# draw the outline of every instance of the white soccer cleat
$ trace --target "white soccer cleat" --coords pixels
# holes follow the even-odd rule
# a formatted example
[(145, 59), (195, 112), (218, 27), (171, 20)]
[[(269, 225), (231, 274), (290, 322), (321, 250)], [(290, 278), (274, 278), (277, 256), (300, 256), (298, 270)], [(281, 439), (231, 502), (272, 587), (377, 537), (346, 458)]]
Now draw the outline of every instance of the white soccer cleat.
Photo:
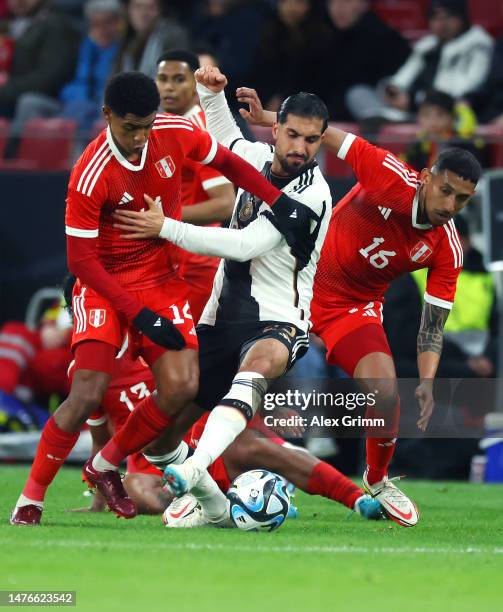
[(197, 500), (191, 494), (187, 494), (179, 498), (175, 498), (171, 504), (167, 507), (162, 516), (162, 520), (165, 526), (171, 528), (188, 528), (200, 526), (202, 518), (202, 510)]
[(390, 479), (386, 476), (379, 482), (369, 485), (367, 478), (367, 470), (363, 476), (363, 488), (374, 498), (380, 502), (383, 508), (390, 519), (405, 527), (410, 527), (416, 525), (419, 519), (419, 512), (416, 506), (392, 481), (401, 479), (397, 477)]
[(168, 489), (177, 497), (181, 497), (190, 491), (197, 483), (203, 475), (203, 470), (193, 465), (190, 459), (179, 465), (172, 464), (168, 465), (164, 471), (163, 480)]
[(189, 493), (180, 498), (176, 498), (168, 507), (163, 514), (162, 519), (165, 526), (171, 528), (187, 528), (210, 527), (216, 527), (225, 528), (234, 526), (230, 518), (229, 511), (229, 504), (227, 504), (226, 509), (222, 516), (214, 520), (210, 520), (206, 515), (198, 500)]

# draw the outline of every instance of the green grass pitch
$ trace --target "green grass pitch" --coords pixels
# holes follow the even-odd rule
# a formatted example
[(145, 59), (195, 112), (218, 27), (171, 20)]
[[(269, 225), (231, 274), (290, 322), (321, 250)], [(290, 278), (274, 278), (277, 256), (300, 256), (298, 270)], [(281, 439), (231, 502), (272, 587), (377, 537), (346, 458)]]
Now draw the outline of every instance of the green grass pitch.
[(402, 487), (416, 500), (422, 515), (417, 527), (406, 529), (389, 522), (372, 523), (361, 520), (333, 502), (299, 493), (294, 498), (301, 516), (290, 521), (277, 532), (259, 534), (228, 530), (166, 530), (158, 517), (139, 517), (131, 521), (119, 520), (111, 513), (93, 514), (66, 513), (65, 509), (87, 505), (78, 469), (64, 468), (49, 491), (42, 528), (11, 528), (7, 520), (29, 468), (0, 466), (0, 590), (77, 590), (77, 610), (137, 611), (166, 610), (204, 612), (273, 610), (307, 612), (341, 610), (375, 612), (382, 611), (485, 611), (503, 609), (503, 487), (495, 486), (405, 481)]

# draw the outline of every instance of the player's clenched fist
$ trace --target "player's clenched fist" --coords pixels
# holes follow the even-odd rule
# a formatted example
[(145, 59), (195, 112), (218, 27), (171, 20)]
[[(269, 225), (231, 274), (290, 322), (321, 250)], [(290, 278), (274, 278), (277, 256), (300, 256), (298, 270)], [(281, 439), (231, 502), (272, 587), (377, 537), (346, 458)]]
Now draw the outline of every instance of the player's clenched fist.
[(215, 93), (218, 93), (224, 90), (227, 84), (227, 79), (224, 74), (222, 74), (218, 68), (213, 66), (205, 66), (207, 67), (200, 68), (194, 73), (195, 75), (196, 81)]
[(155, 343), (168, 349), (175, 350), (180, 350), (184, 348), (186, 343), (182, 334), (169, 319), (163, 317), (144, 306), (133, 320), (133, 325), (146, 336)]

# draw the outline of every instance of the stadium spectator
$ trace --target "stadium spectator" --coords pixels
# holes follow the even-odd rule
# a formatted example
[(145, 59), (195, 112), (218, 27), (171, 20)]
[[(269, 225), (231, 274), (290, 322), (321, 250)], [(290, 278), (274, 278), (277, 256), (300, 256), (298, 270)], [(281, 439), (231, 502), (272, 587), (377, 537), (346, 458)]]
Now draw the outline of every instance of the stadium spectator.
[(480, 139), (471, 140), (463, 136), (475, 128), (476, 122), (472, 112), (468, 111), (472, 118), (471, 127), (462, 132), (458, 124), (458, 116), (466, 114), (468, 108), (461, 105), (456, 105), (454, 98), (446, 93), (431, 89), (426, 95), (418, 110), (417, 119), (419, 132), (416, 140), (408, 146), (405, 155), (406, 161), (418, 171), (431, 166), (441, 153), (449, 147), (457, 146), (470, 151), (483, 165), (484, 149), (484, 142)]
[(497, 41), (494, 48), (491, 65), (488, 78), (480, 89), (467, 96), (467, 100), (471, 103), (478, 116), (479, 120), (483, 123), (495, 123), (503, 125), (503, 35)]
[(79, 37), (65, 17), (50, 12), (46, 0), (9, 0), (8, 6), (12, 19), (10, 23), (10, 33), (15, 42), (11, 71), (7, 79), (0, 87), (0, 116), (9, 117), (14, 115), (17, 103), (21, 96), (29, 92), (36, 92), (51, 96), (57, 96), (61, 88), (72, 76), (75, 66), (79, 41)]
[(163, 51), (174, 48), (185, 49), (189, 47), (189, 39), (187, 31), (172, 17), (163, 17), (163, 10), (166, 3), (162, 3), (158, 0), (129, 0), (127, 7), (128, 21), (128, 27), (121, 45), (117, 67), (118, 71), (138, 70), (152, 77), (156, 75), (157, 60)]
[(429, 15), (429, 23), (430, 33), (419, 40), (405, 64), (395, 73), (381, 91), (381, 87), (376, 90), (368, 87), (358, 87), (349, 92), (347, 101), (355, 117), (361, 121), (375, 116), (398, 121), (408, 119), (423, 99), (425, 91), (432, 88), (451, 94), (457, 100), (478, 89), (485, 80), (488, 73), (494, 41), (481, 26), (470, 24), (466, 0), (432, 0)]
[(370, 2), (366, 0), (327, 0), (326, 5), (332, 27), (332, 41), (328, 51), (317, 62), (322, 62), (328, 90), (322, 96), (327, 103), (331, 118), (335, 120), (348, 120), (353, 118), (346, 102), (346, 93), (355, 86), (364, 86), (372, 90), (380, 80), (391, 75), (405, 62), (410, 52), (409, 44), (400, 34), (381, 21), (370, 9)]
[(200, 67), (211, 66), (218, 66), (219, 62), (212, 49), (205, 45), (198, 45), (194, 50), (194, 51), (198, 57)]
[(330, 37), (330, 30), (323, 20), (314, 13), (314, 0), (279, 0), (276, 13), (267, 20), (262, 31), (252, 74), (251, 80), (259, 91), (267, 107), (271, 110), (277, 110), (283, 99), (292, 93), (303, 90), (316, 93), (322, 90), (326, 77), (319, 59), (327, 54)]
[(61, 116), (78, 121), (80, 131), (86, 133), (100, 116), (105, 85), (110, 75), (114, 61), (118, 51), (122, 22), (122, 6), (119, 0), (90, 0), (85, 7), (85, 14), (88, 21), (88, 31), (80, 46), (77, 64), (73, 80), (64, 86), (58, 98), (51, 97), (41, 93), (27, 93), (21, 96), (18, 102), (12, 129), (14, 135), (20, 135), (26, 122), (33, 118)]
[(63, 115), (78, 120), (80, 129), (85, 130), (91, 127), (92, 123), (101, 116), (101, 107), (103, 100), (105, 85), (112, 71), (112, 67), (118, 51), (122, 25), (122, 6), (119, 0), (91, 0), (85, 4), (85, 14), (89, 23), (87, 36), (81, 44), (75, 78), (63, 88), (60, 97), (63, 107)]
[[(208, 45), (215, 53), (219, 60), (219, 66), (226, 75), (229, 81), (229, 90), (235, 89), (248, 79), (258, 49), (260, 32), (268, 15), (268, 9), (264, 0), (208, 0), (195, 18), (192, 27), (192, 38), (200, 44)], [(237, 104), (232, 96), (231, 102), (232, 110), (236, 108)]]
[(14, 46), (14, 42), (12, 38), (9, 34), (9, 24), (7, 20), (0, 18), (0, 85), (4, 84), (8, 79), (12, 63)]

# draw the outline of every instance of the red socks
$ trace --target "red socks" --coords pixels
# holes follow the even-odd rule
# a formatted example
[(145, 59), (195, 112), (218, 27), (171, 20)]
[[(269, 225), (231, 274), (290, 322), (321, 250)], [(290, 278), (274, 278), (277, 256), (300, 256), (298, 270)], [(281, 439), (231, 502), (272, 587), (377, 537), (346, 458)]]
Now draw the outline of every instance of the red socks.
[(46, 490), (52, 481), (77, 441), (79, 437), (79, 433), (73, 433), (67, 432), (59, 428), (52, 416), (44, 427), (27, 483), (24, 488), (22, 494), (31, 499), (37, 501), (43, 501)]
[(127, 456), (142, 449), (142, 448), (155, 439), (172, 423), (172, 418), (164, 413), (159, 409), (151, 395), (142, 401), (130, 415), (124, 425), (105, 446), (101, 451), (101, 457), (113, 465), (118, 467), (121, 461)]
[[(367, 474), (367, 482), (371, 485), (382, 480), (388, 474), (388, 468), (394, 453), (396, 445), (396, 437), (398, 433), (398, 429), (400, 412), (400, 401), (398, 401), (391, 419), (387, 415), (386, 422), (390, 424), (390, 437), (367, 437), (366, 442), (366, 456), (368, 469)], [(371, 417), (375, 417), (379, 416), (379, 412), (375, 409), (372, 411), (368, 410), (366, 416)]]
[(366, 443), (366, 450), (368, 470), (367, 473), (367, 482), (371, 485), (382, 480), (387, 475), (388, 467), (394, 453), (395, 447), (395, 443), (394, 439), (386, 438), (367, 438)]
[(353, 510), (356, 500), (365, 493), (350, 480), (336, 469), (326, 462), (320, 461), (313, 469), (309, 478), (306, 492), (312, 495), (320, 495), (339, 502)]

